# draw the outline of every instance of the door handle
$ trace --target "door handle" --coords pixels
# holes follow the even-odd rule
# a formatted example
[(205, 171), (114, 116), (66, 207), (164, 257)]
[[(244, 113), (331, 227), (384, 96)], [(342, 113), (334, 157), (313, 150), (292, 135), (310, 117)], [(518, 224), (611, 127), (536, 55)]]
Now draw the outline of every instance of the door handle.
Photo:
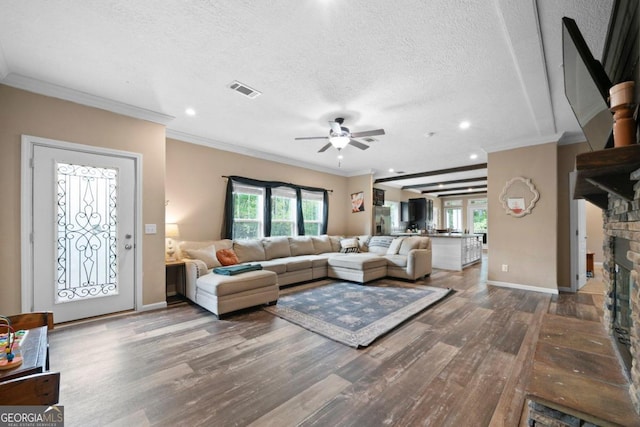
[(133, 246), (130, 244), (125, 244), (125, 246), (124, 246), (126, 250), (128, 250), (132, 249)]

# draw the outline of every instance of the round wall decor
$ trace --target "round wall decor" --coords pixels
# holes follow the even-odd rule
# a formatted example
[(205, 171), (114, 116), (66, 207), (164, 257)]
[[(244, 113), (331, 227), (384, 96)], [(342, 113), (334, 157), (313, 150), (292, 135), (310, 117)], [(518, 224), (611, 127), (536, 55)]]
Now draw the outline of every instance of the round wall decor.
[(530, 213), (534, 207), (540, 196), (530, 179), (522, 177), (515, 177), (508, 181), (499, 197), (504, 209), (506, 213), (515, 217), (522, 217)]

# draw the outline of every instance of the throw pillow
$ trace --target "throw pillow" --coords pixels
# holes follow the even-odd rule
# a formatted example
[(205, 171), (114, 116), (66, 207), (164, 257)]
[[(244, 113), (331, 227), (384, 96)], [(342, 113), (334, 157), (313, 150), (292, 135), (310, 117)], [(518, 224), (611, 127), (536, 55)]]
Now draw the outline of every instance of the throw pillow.
[(357, 253), (359, 252), (359, 248), (357, 247), (348, 247), (346, 248), (341, 248), (340, 253)]
[(235, 253), (232, 249), (223, 249), (217, 251), (216, 254), (217, 258), (220, 262), (222, 266), (226, 266), (238, 264), (239, 262), (238, 258)]
[(182, 250), (183, 253), (187, 258), (200, 260), (204, 262), (208, 269), (220, 267), (221, 265), (216, 256), (216, 250), (215, 245), (211, 245), (204, 248), (195, 249), (191, 248)]
[(398, 237), (393, 239), (390, 245), (387, 250), (386, 254), (389, 255), (394, 255), (398, 254), (399, 251), (401, 246), (404, 239), (403, 237)]
[(341, 249), (350, 248), (357, 248), (359, 247), (357, 238), (345, 238), (347, 239), (343, 239), (340, 241)]

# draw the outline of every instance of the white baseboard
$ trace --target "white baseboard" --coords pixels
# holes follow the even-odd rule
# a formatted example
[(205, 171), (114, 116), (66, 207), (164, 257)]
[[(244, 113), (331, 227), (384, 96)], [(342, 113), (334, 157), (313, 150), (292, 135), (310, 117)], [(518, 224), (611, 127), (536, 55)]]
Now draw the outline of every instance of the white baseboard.
[(137, 311), (141, 312), (154, 310), (166, 308), (168, 306), (167, 305), (166, 301), (162, 301), (164, 302), (160, 302), (151, 304), (142, 305), (140, 309)]
[(517, 289), (538, 292), (553, 294), (559, 294), (558, 289), (543, 288), (534, 286), (513, 283), (496, 281), (492, 281), (488, 280), (487, 284), (500, 287), (512, 288)]

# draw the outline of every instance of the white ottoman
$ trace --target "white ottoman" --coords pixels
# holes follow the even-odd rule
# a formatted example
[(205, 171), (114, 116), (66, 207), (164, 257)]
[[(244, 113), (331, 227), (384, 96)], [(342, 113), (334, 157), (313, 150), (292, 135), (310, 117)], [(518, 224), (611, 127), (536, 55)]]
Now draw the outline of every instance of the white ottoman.
[(360, 283), (364, 283), (387, 276), (387, 260), (383, 257), (373, 254), (358, 253), (354, 254), (342, 254), (333, 256), (328, 259), (328, 277), (352, 281)]
[(199, 277), (196, 281), (196, 289), (195, 302), (199, 305), (215, 314), (220, 318), (222, 314), (246, 308), (264, 304), (275, 304), (279, 296), (279, 286), (277, 282), (277, 274), (267, 270), (257, 270), (229, 276), (212, 273)]

